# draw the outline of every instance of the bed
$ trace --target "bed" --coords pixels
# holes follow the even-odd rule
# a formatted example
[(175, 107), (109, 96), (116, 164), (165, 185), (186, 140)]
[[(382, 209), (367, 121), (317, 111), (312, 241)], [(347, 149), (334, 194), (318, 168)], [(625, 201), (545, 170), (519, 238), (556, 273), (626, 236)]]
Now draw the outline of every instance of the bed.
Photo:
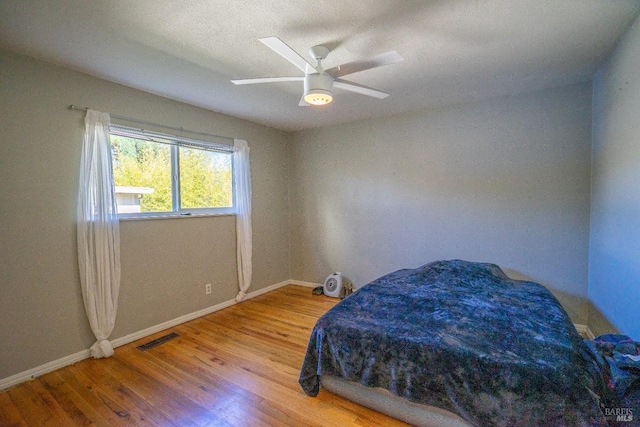
[(339, 303), (318, 320), (311, 334), (299, 381), (306, 395), (317, 396), (320, 386), (415, 425), (479, 426), (524, 425), (529, 426), (608, 425), (603, 410), (616, 405), (598, 370), (595, 358), (556, 299), (545, 287), (532, 282), (512, 280), (496, 265), (454, 260), (429, 263), (419, 268), (396, 271), (367, 284)]

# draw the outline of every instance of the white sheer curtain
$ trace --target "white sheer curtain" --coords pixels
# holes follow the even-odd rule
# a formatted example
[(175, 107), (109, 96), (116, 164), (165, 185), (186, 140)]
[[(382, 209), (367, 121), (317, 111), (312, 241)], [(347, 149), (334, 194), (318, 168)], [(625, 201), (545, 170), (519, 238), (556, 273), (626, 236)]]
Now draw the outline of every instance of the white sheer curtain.
[(84, 303), (91, 328), (97, 340), (91, 347), (91, 355), (95, 358), (109, 357), (114, 353), (113, 348), (108, 339), (114, 327), (120, 283), (120, 251), (119, 230), (112, 172), (109, 132), (110, 114), (88, 110), (85, 119), (85, 132), (82, 150), (80, 169), (80, 182), (78, 196), (78, 219), (77, 230), (79, 269)]
[(238, 280), (240, 289), (235, 301), (240, 302), (245, 298), (246, 292), (251, 285), (252, 273), (252, 236), (251, 213), (251, 182), (250, 171), (249, 148), (247, 142), (243, 140), (235, 139), (234, 144), (233, 164), (234, 172), (236, 217), (237, 253)]

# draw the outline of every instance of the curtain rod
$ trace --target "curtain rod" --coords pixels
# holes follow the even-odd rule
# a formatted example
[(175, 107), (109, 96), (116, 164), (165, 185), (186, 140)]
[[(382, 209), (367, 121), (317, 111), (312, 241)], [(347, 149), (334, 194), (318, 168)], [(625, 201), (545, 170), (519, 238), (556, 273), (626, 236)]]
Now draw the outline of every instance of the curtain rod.
[[(182, 127), (174, 127), (136, 119), (120, 116), (113, 114), (109, 116), (118, 120), (122, 120), (133, 123), (161, 128), (170, 130), (183, 132), (187, 133), (215, 138), (223, 139), (229, 141), (233, 144), (234, 138), (206, 133), (202, 132), (193, 131), (186, 129)], [(78, 107), (73, 104), (69, 106), (69, 109), (79, 111), (88, 111), (90, 108), (84, 108)]]

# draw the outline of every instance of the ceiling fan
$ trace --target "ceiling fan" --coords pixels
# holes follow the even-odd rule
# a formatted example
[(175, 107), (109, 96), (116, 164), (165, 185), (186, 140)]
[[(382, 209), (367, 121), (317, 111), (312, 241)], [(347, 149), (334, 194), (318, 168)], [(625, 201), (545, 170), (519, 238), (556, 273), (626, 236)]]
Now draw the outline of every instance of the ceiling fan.
[(290, 47), (277, 37), (266, 37), (259, 40), (305, 73), (305, 76), (293, 77), (273, 77), (230, 80), (237, 85), (264, 83), (298, 81), (304, 81), (304, 93), (299, 103), (300, 106), (317, 105), (323, 105), (332, 101), (333, 97), (332, 88), (338, 88), (381, 99), (386, 98), (389, 94), (376, 89), (341, 79), (343, 76), (370, 69), (402, 61), (403, 59), (397, 52), (391, 51), (375, 56), (367, 60), (355, 61), (336, 66), (326, 70), (322, 66), (322, 62), (330, 52), (326, 46), (315, 46), (309, 49), (310, 56), (318, 62), (316, 66), (311, 64)]

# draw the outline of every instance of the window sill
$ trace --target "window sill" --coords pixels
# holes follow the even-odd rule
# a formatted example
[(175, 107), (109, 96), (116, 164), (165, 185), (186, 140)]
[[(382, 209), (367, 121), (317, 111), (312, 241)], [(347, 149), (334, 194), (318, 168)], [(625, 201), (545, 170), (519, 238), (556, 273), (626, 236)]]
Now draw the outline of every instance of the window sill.
[(120, 221), (128, 221), (151, 220), (176, 219), (194, 218), (213, 217), (230, 216), (234, 216), (237, 214), (233, 212), (222, 212), (220, 213), (201, 213), (181, 214), (177, 213), (161, 214), (140, 215), (132, 216), (119, 216), (118, 219)]

